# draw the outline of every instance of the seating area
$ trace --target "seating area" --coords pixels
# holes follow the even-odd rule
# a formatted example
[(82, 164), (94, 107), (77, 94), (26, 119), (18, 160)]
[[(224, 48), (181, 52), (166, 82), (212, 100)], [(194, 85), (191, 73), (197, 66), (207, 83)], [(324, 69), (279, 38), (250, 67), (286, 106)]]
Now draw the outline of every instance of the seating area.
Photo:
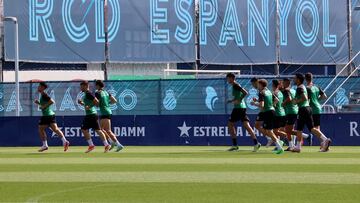
[(359, 112), (360, 110), (360, 88), (359, 90), (350, 92), (349, 95), (349, 104), (347, 105), (343, 105), (342, 107), (342, 111), (345, 112)]

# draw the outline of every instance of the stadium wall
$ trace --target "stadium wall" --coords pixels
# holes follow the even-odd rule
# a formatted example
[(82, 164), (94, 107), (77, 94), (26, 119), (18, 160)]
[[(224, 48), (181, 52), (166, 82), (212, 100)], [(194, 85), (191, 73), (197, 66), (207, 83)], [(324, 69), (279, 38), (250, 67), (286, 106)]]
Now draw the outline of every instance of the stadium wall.
[[(232, 109), (232, 105), (227, 105), (226, 100), (231, 98), (231, 88), (224, 79), (213, 79), (154, 80), (136, 81), (106, 81), (106, 90), (116, 97), (119, 103), (111, 106), (114, 115), (216, 115), (222, 115), (230, 113)], [(47, 90), (50, 96), (54, 99), (55, 103), (52, 107), (58, 116), (75, 116), (83, 114), (83, 107), (77, 104), (77, 100), (83, 96), (79, 88), (79, 82), (73, 81), (71, 82), (48, 82), (49, 87)], [(41, 112), (33, 102), (35, 99), (39, 99), (39, 94), (36, 90), (38, 83), (20, 83), (20, 96), (21, 116), (40, 116)], [(350, 97), (351, 93), (360, 92), (360, 77), (351, 77), (336, 93), (327, 104), (336, 109), (349, 104), (351, 99)], [(15, 116), (15, 88), (13, 83), (2, 83), (0, 86), (0, 116)], [(257, 97), (258, 91), (251, 86), (250, 78), (241, 78), (237, 80), (241, 86), (248, 90), (249, 94), (245, 99), (249, 113), (254, 114), (258, 113), (258, 108), (251, 105), (252, 98)], [(320, 77), (315, 79), (315, 83), (324, 89), (330, 83), (333, 78), (329, 77)], [(326, 92), (329, 96), (346, 79), (343, 77), (338, 77)], [(94, 91), (94, 83), (90, 82), (90, 89)], [(269, 81), (275, 78), (268, 78)]]
[[(226, 125), (227, 125), (228, 115), (169, 115), (167, 116), (113, 116), (113, 130), (123, 144), (127, 145), (154, 146), (163, 146), (167, 145), (174, 146), (182, 145), (199, 146), (214, 146), (231, 145), (231, 140)], [(0, 146), (36, 146), (40, 144), (37, 131), (38, 117), (0, 117)], [(324, 114), (322, 117), (322, 129), (325, 134), (333, 139), (333, 144), (339, 146), (360, 146), (360, 114)], [(58, 124), (72, 145), (87, 145), (81, 132), (81, 128), (82, 116), (66, 116), (64, 117), (57, 117)], [(237, 130), (240, 145), (252, 145), (252, 141), (249, 136), (240, 125)], [(53, 137), (48, 140), (50, 145), (61, 145), (61, 140), (57, 138), (50, 132), (47, 133)], [(261, 142), (266, 144), (266, 140), (257, 132)], [(94, 139), (97, 145), (102, 146), (100, 139)], [(252, 124), (255, 119), (255, 115), (250, 115)], [(315, 145), (319, 144), (315, 137)], [(90, 134), (94, 137), (94, 131)]]

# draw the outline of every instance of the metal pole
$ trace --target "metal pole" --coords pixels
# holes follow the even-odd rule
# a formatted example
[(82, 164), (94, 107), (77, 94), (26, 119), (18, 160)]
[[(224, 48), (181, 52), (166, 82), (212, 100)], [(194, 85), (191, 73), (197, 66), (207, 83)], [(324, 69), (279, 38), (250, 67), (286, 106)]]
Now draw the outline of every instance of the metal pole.
[(15, 26), (14, 39), (15, 37), (15, 48), (14, 46), (15, 52), (15, 83), (16, 101), (16, 116), (19, 117), (20, 115), (20, 93), (19, 74), (19, 54), (18, 29), (18, 21), (16, 17), (5, 17), (4, 20), (5, 21), (13, 22)]
[(104, 77), (105, 80), (108, 80), (108, 67), (110, 59), (109, 51), (109, 47), (108, 30), (108, 0), (104, 0), (104, 22), (105, 46), (105, 61), (103, 65)]
[[(200, 31), (199, 25), (200, 5), (199, 1), (196, 1), (195, 8), (195, 16), (196, 20), (195, 21), (195, 52), (196, 56), (195, 66), (195, 70), (199, 70), (200, 66), (200, 40), (199, 36), (200, 34), (199, 29)], [(197, 73), (196, 74), (197, 76)]]
[[(348, 17), (348, 25), (347, 23), (348, 31), (348, 39), (349, 53), (349, 57), (348, 55), (349, 60), (351, 60), (353, 52), (352, 41), (352, 13), (351, 0), (349, 0), (347, 1)], [(349, 75), (352, 71), (354, 67), (353, 64), (350, 64), (348, 68), (348, 73)]]
[(275, 71), (274, 71), (276, 76), (279, 76), (280, 74), (280, 34), (279, 27), (280, 23), (279, 10), (279, 2), (280, 1), (276, 0), (276, 58), (277, 58), (276, 60)]
[(18, 34), (18, 22), (16, 18), (15, 25), (15, 72), (16, 90), (16, 107), (17, 105), (16, 112), (16, 116), (19, 117), (20, 115), (20, 92), (19, 75), (19, 51)]

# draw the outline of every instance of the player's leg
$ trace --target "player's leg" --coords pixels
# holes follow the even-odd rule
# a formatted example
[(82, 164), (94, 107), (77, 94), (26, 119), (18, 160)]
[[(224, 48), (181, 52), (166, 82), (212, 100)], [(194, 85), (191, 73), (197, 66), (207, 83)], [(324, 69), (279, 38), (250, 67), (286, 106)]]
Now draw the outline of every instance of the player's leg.
[(107, 133), (105, 129), (107, 128), (107, 121), (108, 119), (110, 123), (110, 119), (105, 118), (107, 117), (101, 116), (100, 119), (100, 128), (104, 133), (106, 137), (106, 138), (111, 146), (109, 150), (110, 152), (116, 145), (116, 138), (115, 140), (112, 136), (111, 138), (111, 134)]
[(313, 119), (311, 123), (309, 121), (307, 124), (308, 129), (310, 130), (312, 134), (313, 134), (319, 139), (321, 143), (320, 152), (327, 152), (332, 141), (323, 134), (320, 129), (320, 115), (318, 114), (316, 115), (312, 115), (312, 119)]
[(321, 115), (319, 114), (313, 114), (314, 127), (319, 130), (322, 130), (320, 129), (321, 119)]
[(274, 130), (268, 129), (264, 130), (266, 131), (266, 136), (268, 136), (275, 144), (277, 149), (274, 152), (277, 154), (282, 154), (284, 151), (282, 147), (283, 146), (283, 142), (279, 139), (277, 137), (273, 131)]
[(277, 148), (278, 149), (274, 152), (277, 154), (280, 154), (284, 152), (283, 147), (282, 149), (283, 143), (280, 139), (279, 140), (276, 136), (273, 131), (274, 125), (275, 112), (273, 111), (268, 111), (263, 114), (264, 118), (264, 122), (263, 126), (265, 133), (265, 135), (269, 137), (275, 144)]
[(261, 145), (258, 141), (258, 140), (253, 129), (250, 125), (250, 120), (246, 112), (246, 110), (245, 108), (241, 108), (240, 110), (239, 108), (239, 115), (240, 115), (239, 119), (242, 123), (243, 126), (251, 137), (253, 141), (254, 145), (253, 152), (257, 152), (260, 149)]
[(286, 138), (287, 136), (287, 135), (284, 131), (283, 126), (284, 128), (284, 120), (283, 118), (279, 116), (275, 116), (274, 125), (274, 129), (273, 131), (275, 135), (279, 138)]
[(105, 133), (100, 129), (98, 129), (94, 131), (99, 135), (99, 136), (103, 143), (105, 148), (104, 149), (104, 153), (108, 152), (111, 146), (109, 145), (107, 140), (106, 137)]
[(254, 131), (250, 125), (250, 122), (248, 121), (243, 121), (243, 126), (249, 134), (251, 137), (253, 141), (254, 145), (254, 147), (253, 152), (257, 152), (260, 148), (261, 147), (261, 143), (259, 142), (258, 141)]
[(228, 121), (228, 128), (232, 142), (232, 145), (228, 151), (237, 151), (239, 149), (237, 140), (236, 127), (235, 123), (240, 120), (239, 110), (236, 108), (235, 107), (232, 111), (232, 112)]
[(87, 153), (88, 153), (94, 150), (95, 148), (95, 146), (91, 138), (91, 136), (89, 132), (89, 129), (82, 128), (82, 132), (86, 141), (88, 142), (88, 149), (84, 152)]
[(68, 149), (70, 144), (68, 140), (67, 142), (67, 140), (63, 133), (58, 127), (56, 122), (54, 122), (50, 124), (50, 127), (53, 132), (58, 136), (60, 137), (63, 143), (65, 153)]
[(48, 150), (48, 146), (47, 139), (46, 131), (45, 131), (48, 126), (49, 125), (45, 125), (39, 124), (38, 129), (40, 140), (42, 141), (42, 145), (40, 149), (37, 151), (42, 152)]
[(101, 129), (104, 133), (106, 135), (110, 138), (113, 144), (111, 144), (111, 149), (110, 147), (109, 151), (111, 150), (113, 146), (117, 146), (116, 152), (118, 152), (122, 150), (124, 148), (118, 140), (115, 134), (112, 132), (111, 127), (111, 120), (108, 118), (104, 118), (100, 120), (100, 125)]
[(98, 134), (104, 145), (105, 149), (104, 151), (105, 153), (109, 151), (110, 147), (110, 146), (106, 138), (106, 137), (105, 133), (101, 130), (97, 117), (98, 116), (91, 116), (90, 119), (91, 119), (90, 122), (91, 128)]
[(292, 135), (295, 135), (296, 137), (296, 131), (294, 131), (294, 127), (297, 119), (297, 115), (290, 115), (290, 114), (286, 116), (286, 120), (285, 131), (287, 135), (287, 141), (288, 139), (289, 147), (284, 151), (292, 151), (294, 148), (295, 147), (294, 142), (292, 138)]
[(232, 141), (232, 145), (230, 149), (227, 150), (229, 151), (237, 151), (239, 149), (237, 141), (236, 129), (235, 128), (235, 123), (230, 121), (229, 119), (228, 123), (228, 127), (229, 131)]
[(304, 109), (305, 108), (300, 108), (299, 111), (299, 117), (297, 121), (296, 136), (296, 145), (292, 152), (295, 152), (300, 153), (301, 151), (302, 144), (303, 142), (303, 138), (302, 133), (303, 135), (303, 130), (307, 121), (305, 120), (307, 119), (306, 112)]
[(307, 108), (307, 111), (306, 118), (307, 116), (306, 125), (309, 130), (313, 134), (320, 140), (321, 144), (320, 152), (327, 152), (331, 143), (331, 139), (327, 138), (319, 129), (315, 128), (314, 123), (312, 112), (310, 107)]
[[(307, 141), (310, 147), (311, 146), (313, 145), (313, 134), (309, 133), (310, 134), (307, 134), (303, 132), (302, 135), (303, 141), (306, 140), (307, 140)], [(306, 124), (308, 127), (312, 127), (309, 125), (314, 125), (313, 115), (312, 117), (311, 112), (311, 108), (309, 107), (307, 108), (309, 113), (306, 113), (311, 115), (305, 115), (309, 118), (306, 119)], [(309, 132), (310, 130), (312, 128), (309, 128)]]
[(329, 148), (332, 142), (332, 140), (331, 139), (326, 137), (322, 132), (314, 127), (314, 128), (311, 129), (311, 132), (317, 137), (318, 137), (321, 142), (321, 145), (320, 152), (325, 152), (329, 151)]
[(265, 113), (261, 112), (257, 115), (255, 123), (255, 125), (254, 125), (256, 130), (257, 130), (263, 135), (267, 138), (268, 142), (267, 141), (266, 147), (268, 147), (272, 145), (273, 143), (272, 139), (270, 139), (267, 135), (266, 137), (266, 133), (263, 127), (264, 120), (263, 115)]
[(84, 152), (87, 153), (88, 153), (95, 149), (95, 146), (92, 140), (91, 136), (89, 132), (89, 130), (91, 127), (90, 119), (88, 115), (86, 116), (85, 116), (83, 121), (81, 129), (85, 139), (86, 140), (88, 144), (88, 149)]

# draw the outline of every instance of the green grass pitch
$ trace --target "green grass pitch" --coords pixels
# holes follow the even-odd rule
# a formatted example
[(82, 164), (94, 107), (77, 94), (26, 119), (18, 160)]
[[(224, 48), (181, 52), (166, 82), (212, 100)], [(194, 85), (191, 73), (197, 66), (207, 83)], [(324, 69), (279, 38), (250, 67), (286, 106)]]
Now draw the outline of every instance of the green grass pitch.
[(121, 153), (112, 152), (107, 154), (102, 153), (102, 147), (98, 147), (93, 153), (84, 154), (86, 147), (71, 147), (69, 152), (63, 153), (61, 148), (53, 147), (44, 153), (36, 153), (37, 148), (0, 148), (0, 202), (137, 202), (142, 203), (179, 202), (183, 203), (192, 202), (196, 203), (203, 202), (209, 203), (234, 202), (360, 202), (360, 147), (333, 147), (329, 153), (318, 153), (318, 147), (305, 147), (302, 154), (287, 153), (280, 155), (271, 154), (271, 149), (262, 149), (257, 153), (251, 153), (251, 147), (243, 147), (237, 152), (226, 152), (227, 147), (210, 147), (128, 147)]

